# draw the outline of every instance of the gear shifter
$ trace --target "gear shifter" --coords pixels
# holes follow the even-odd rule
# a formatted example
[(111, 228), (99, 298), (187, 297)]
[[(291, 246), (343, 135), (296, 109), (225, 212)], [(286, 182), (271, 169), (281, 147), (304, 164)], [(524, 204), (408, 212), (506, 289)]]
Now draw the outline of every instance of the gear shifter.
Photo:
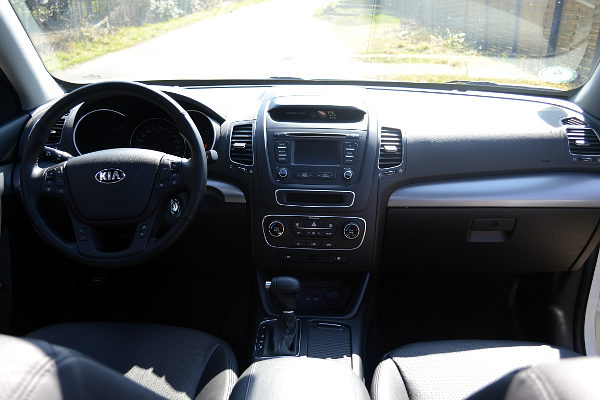
[(296, 295), (301, 289), (300, 283), (296, 278), (287, 276), (282, 276), (278, 277), (273, 277), (271, 281), (265, 282), (265, 287), (277, 301), (281, 308), (281, 313), (278, 315), (277, 320), (267, 326), (265, 334), (265, 345), (263, 356), (267, 357), (274, 356), (293, 356), (298, 353), (300, 332), (299, 331), (300, 325), (295, 313), (296, 309)]

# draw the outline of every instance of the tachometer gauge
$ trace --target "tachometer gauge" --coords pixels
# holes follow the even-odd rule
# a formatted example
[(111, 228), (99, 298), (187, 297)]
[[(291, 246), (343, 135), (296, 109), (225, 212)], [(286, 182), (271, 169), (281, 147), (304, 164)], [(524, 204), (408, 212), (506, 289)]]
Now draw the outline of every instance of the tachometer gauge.
[(131, 137), (130, 143), (132, 147), (141, 148), (159, 151), (180, 157), (185, 157), (186, 144), (184, 139), (180, 134), (176, 126), (171, 122), (167, 120), (159, 118), (151, 118), (146, 120), (136, 127)]

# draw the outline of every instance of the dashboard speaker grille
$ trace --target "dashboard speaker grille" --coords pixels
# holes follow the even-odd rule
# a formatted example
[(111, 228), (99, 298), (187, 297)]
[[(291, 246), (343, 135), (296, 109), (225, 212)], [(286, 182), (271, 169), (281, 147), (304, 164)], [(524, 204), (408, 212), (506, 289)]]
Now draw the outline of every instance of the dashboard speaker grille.
[(230, 156), (231, 160), (237, 163), (245, 165), (253, 165), (253, 128), (252, 124), (241, 124), (233, 127), (231, 136), (230, 149)]
[(383, 127), (381, 128), (380, 139), (379, 164), (379, 168), (389, 168), (401, 165), (403, 157), (403, 153), (402, 134), (400, 130), (392, 128)]
[(50, 130), (47, 142), (48, 145), (54, 145), (60, 143), (66, 119), (69, 114), (65, 114), (56, 121)]
[(595, 131), (590, 128), (566, 128), (570, 152), (576, 155), (600, 155), (600, 141)]

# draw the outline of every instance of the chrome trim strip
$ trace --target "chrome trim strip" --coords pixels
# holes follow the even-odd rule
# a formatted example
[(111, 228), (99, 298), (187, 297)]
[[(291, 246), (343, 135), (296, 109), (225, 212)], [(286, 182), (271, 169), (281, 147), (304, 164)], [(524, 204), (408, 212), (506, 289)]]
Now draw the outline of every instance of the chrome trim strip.
[[(350, 191), (336, 190), (314, 189), (276, 189), (275, 192), (275, 199), (277, 204), (282, 206), (299, 207), (304, 207), (308, 208), (312, 207), (327, 208), (332, 208), (349, 207), (353, 206), (356, 196), (354, 192)], [(306, 205), (286, 204), (279, 202), (277, 194), (280, 192), (302, 192), (300, 191), (317, 192), (322, 192), (345, 193), (350, 193), (352, 196), (352, 200), (349, 205), (330, 205), (326, 204), (314, 205)]]
[(409, 185), (395, 190), (391, 195), (388, 201), (388, 207), (392, 208), (397, 207), (544, 207), (567, 208), (600, 208), (600, 175), (588, 173), (548, 173), (542, 174), (460, 180)]
[(207, 186), (219, 191), (223, 195), (225, 203), (244, 204), (246, 203), (246, 199), (244, 194), (242, 190), (235, 186), (231, 184), (217, 180), (209, 179), (207, 182)]
[[(261, 228), (263, 232), (263, 236), (267, 245), (272, 248), (292, 250), (312, 250), (323, 251), (321, 250), (330, 251), (348, 251), (355, 250), (361, 247), (365, 239), (366, 235), (367, 227), (367, 223), (365, 219), (360, 217), (344, 216), (328, 216), (320, 215), (316, 216), (308, 215), (300, 215), (278, 214), (268, 214), (263, 217), (261, 223)], [(295, 247), (275, 246), (269, 243), (266, 234), (267, 233), (264, 228), (264, 224), (265, 220), (270, 217), (298, 217), (309, 218), (313, 217), (318, 218), (326, 218), (349, 219), (361, 220), (364, 224), (364, 228), (360, 242), (356, 247), (350, 248), (326, 248), (304, 247)]]

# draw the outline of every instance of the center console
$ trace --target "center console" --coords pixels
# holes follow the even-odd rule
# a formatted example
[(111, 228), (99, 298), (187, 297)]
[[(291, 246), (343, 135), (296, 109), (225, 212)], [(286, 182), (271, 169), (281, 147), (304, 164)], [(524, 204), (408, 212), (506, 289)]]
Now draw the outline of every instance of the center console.
[(258, 114), (254, 128), (254, 169), (252, 185), (252, 219), (254, 259), (257, 269), (298, 271), (303, 270), (318, 270), (371, 271), (373, 264), (376, 225), (378, 136), (376, 120), (363, 100), (361, 91), (348, 89), (348, 91), (336, 91), (334, 95), (280, 94), (275, 90), (267, 95)]

